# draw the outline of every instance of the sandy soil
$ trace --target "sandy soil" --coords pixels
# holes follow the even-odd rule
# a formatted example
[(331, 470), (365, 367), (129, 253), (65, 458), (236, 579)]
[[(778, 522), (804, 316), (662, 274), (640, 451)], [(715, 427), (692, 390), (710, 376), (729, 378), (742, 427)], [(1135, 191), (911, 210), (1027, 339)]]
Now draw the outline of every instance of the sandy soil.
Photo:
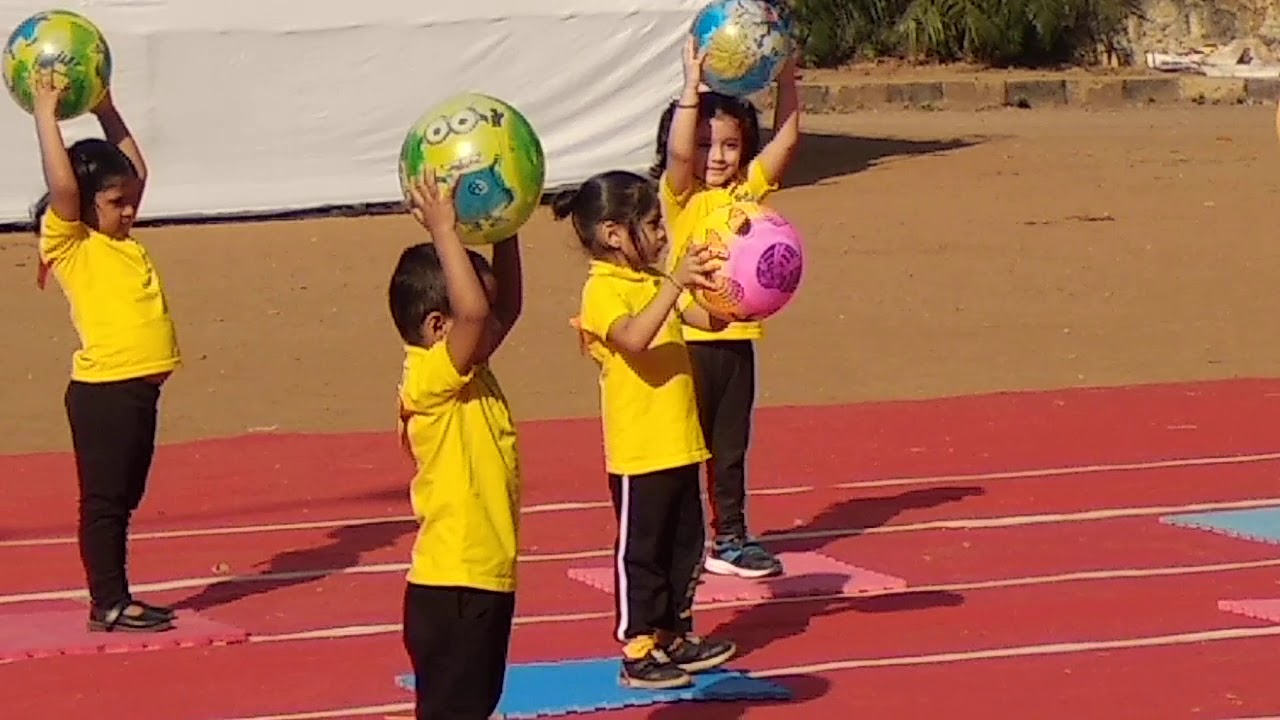
[[(1280, 177), (1273, 111), (1263, 107), (1189, 108), (1108, 111), (878, 112), (846, 117), (808, 117), (802, 157), (774, 204), (803, 230), (809, 254), (801, 295), (770, 324), (761, 349), (761, 403), (770, 405), (917, 398), (1003, 390), (1280, 375), (1280, 342), (1266, 320), (1275, 307), (1280, 250), (1267, 239)], [(405, 216), (146, 229), (140, 231), (168, 285), (187, 363), (165, 390), (162, 439), (167, 441), (259, 431), (391, 429), (401, 351), (385, 306), (385, 286), (398, 249), (422, 236)], [(525, 231), (527, 299), (524, 317), (495, 364), (520, 419), (595, 414), (594, 368), (580, 356), (567, 321), (575, 309), (586, 263), (568, 229), (541, 210)], [(0, 418), (0, 452), (66, 449), (68, 442), (60, 400), (75, 340), (59, 290), (36, 291), (33, 238), (0, 235), (0, 276), (8, 331), (0, 339), (5, 411)]]

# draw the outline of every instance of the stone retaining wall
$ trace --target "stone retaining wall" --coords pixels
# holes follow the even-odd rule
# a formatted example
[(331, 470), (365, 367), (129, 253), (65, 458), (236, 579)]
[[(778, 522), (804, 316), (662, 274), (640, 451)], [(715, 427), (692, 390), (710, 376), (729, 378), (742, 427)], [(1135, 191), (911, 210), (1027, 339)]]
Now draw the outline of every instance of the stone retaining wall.
[[(907, 108), (973, 110), (1003, 107), (1083, 107), (1110, 108), (1154, 104), (1186, 103), (1215, 104), (1276, 103), (1280, 98), (1280, 79), (1211, 78), (1192, 75), (1160, 75), (1123, 77), (1010, 79), (975, 77), (933, 81), (853, 80), (845, 82), (801, 83), (800, 96), (805, 111), (813, 113), (838, 113), (870, 109)], [(771, 105), (771, 97), (759, 97), (758, 104), (766, 108)]]

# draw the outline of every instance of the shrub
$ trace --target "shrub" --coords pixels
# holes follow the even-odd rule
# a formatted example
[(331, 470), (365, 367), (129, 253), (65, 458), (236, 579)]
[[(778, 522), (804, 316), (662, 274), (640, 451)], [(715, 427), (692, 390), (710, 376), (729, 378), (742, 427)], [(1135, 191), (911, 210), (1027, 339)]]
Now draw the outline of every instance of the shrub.
[(1125, 32), (1127, 19), (1139, 13), (1139, 0), (792, 0), (804, 61), (808, 66), (829, 67), (855, 59), (887, 57), (946, 62), (965, 61), (1001, 65), (1041, 65), (1068, 62), (1095, 62), (1099, 50), (1112, 50)]

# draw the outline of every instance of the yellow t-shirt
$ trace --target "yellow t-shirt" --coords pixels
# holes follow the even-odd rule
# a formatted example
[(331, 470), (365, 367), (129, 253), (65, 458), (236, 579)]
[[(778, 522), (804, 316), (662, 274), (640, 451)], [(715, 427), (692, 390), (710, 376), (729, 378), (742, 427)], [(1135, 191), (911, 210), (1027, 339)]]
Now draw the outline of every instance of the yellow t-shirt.
[(39, 247), (40, 258), (56, 277), (69, 303), (72, 321), (82, 346), (73, 356), (71, 379), (84, 382), (99, 383), (127, 380), (170, 372), (180, 365), (181, 359), (174, 326), (159, 277), (144, 247), (132, 238), (114, 239), (90, 229), (81, 222), (68, 222), (49, 209), (42, 219)]
[(406, 580), (421, 585), (469, 587), (497, 592), (515, 591), (518, 542), (520, 478), (516, 432), (503, 391), (487, 365), (477, 366), (464, 376), (458, 373), (443, 341), (426, 348), (407, 346), (400, 390), (401, 439), (415, 459), (418, 468), (411, 486), (412, 509), (420, 523)]
[[(767, 177), (758, 159), (748, 164), (746, 180), (721, 187), (706, 187), (698, 184), (688, 190), (683, 198), (677, 197), (671, 189), (665, 175), (660, 179), (660, 199), (670, 241), (668, 253), (668, 271), (673, 270), (676, 262), (683, 256), (695, 226), (714, 210), (735, 202), (760, 202), (777, 188), (777, 184)], [(758, 340), (763, 334), (762, 322), (733, 322), (720, 332), (710, 332), (689, 326), (683, 326), (683, 337), (690, 342), (721, 340)]]
[(702, 462), (710, 456), (700, 428), (688, 350), (680, 333), (681, 322), (675, 312), (671, 312), (648, 349), (634, 354), (623, 353), (606, 340), (610, 326), (624, 316), (638, 314), (657, 295), (662, 277), (601, 261), (592, 261), (583, 292), (578, 326), (588, 339), (587, 348), (600, 367), (600, 388), (607, 472), (618, 475), (640, 475)]

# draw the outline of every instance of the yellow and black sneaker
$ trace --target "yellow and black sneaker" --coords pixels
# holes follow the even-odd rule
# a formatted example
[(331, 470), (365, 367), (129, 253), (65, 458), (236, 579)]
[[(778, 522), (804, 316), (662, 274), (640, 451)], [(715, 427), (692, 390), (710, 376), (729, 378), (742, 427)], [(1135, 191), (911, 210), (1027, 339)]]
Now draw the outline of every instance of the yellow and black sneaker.
[(677, 666), (662, 648), (658, 647), (654, 638), (649, 635), (631, 639), (624, 648), (620, 681), (623, 686), (638, 689), (660, 690), (687, 687), (693, 683), (688, 672)]
[(688, 673), (697, 673), (706, 671), (724, 664), (736, 654), (737, 647), (733, 642), (703, 639), (693, 635), (687, 635), (683, 637), (677, 637), (663, 649), (666, 656), (681, 670)]

